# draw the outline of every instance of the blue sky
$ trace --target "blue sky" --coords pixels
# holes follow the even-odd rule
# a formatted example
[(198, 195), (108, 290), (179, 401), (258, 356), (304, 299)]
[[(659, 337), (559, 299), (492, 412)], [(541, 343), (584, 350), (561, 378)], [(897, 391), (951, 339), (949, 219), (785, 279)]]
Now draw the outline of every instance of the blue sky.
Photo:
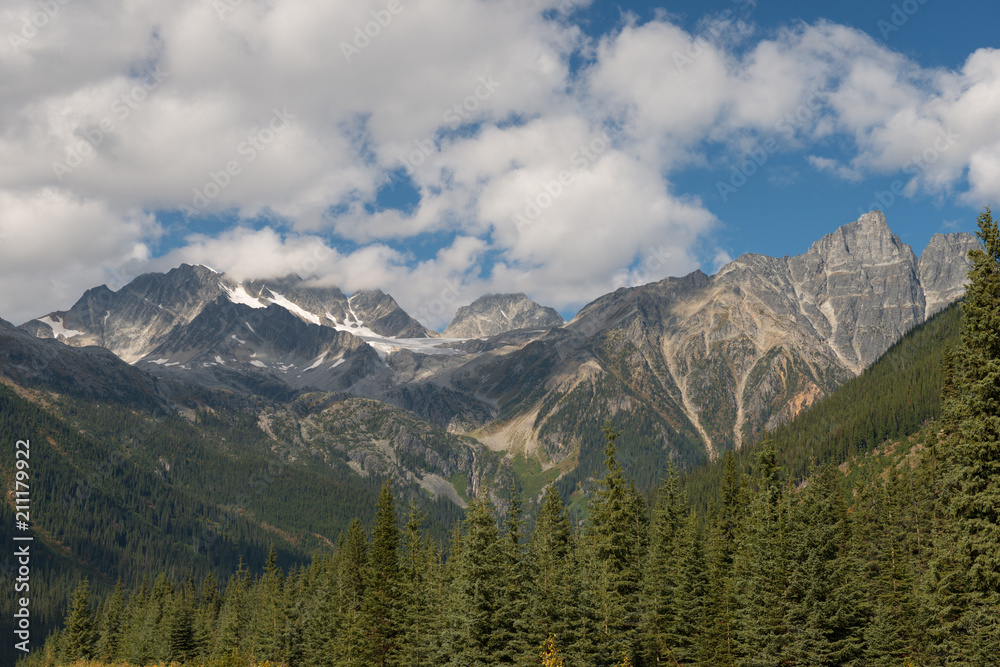
[(893, 2), (589, 2), (585, 0), (467, 0), (218, 0), (100, 0), (62, 5), (42, 15), (36, 3), (17, 0), (0, 9), (0, 148), (7, 157), (0, 184), (0, 317), (17, 322), (71, 305), (86, 288), (104, 283), (116, 290), (137, 274), (200, 261), (244, 280), (293, 274), (346, 291), (380, 286), (429, 327), (442, 328), (456, 309), (488, 291), (522, 291), (567, 315), (608, 290), (701, 269), (710, 273), (740, 253), (793, 254), (874, 206), (884, 211), (891, 228), (919, 254), (934, 232), (973, 231), (976, 214), (1000, 195), (1000, 55), (995, 30), (1000, 14), (995, 3)]

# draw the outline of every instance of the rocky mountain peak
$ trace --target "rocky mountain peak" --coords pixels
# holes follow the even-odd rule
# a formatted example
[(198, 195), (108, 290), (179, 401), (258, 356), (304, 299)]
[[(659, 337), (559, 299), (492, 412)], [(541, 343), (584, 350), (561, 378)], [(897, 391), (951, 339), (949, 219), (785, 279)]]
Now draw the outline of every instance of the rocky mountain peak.
[(835, 265), (844, 264), (875, 264), (898, 259), (916, 262), (916, 257), (911, 249), (897, 236), (891, 231), (882, 212), (877, 210), (862, 215), (858, 220), (844, 225), (814, 243), (809, 252), (820, 256), (826, 261)]
[(924, 290), (926, 302), (925, 318), (929, 317), (960, 297), (964, 294), (967, 274), (971, 264), (968, 259), (968, 251), (980, 246), (978, 239), (974, 234), (964, 233), (934, 234), (920, 256), (918, 267), (920, 281)]
[(488, 294), (478, 298), (472, 304), (459, 308), (455, 316), (443, 333), (446, 338), (483, 338), (519, 329), (530, 328), (546, 328), (562, 326), (564, 321), (557, 311), (550, 307), (541, 306), (522, 293), (510, 293), (506, 294)]

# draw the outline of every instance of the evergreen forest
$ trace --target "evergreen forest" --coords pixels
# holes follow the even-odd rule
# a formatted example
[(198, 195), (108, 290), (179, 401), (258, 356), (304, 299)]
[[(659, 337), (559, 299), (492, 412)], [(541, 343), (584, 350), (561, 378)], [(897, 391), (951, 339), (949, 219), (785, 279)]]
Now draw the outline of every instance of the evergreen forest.
[(508, 665), (585, 666), (975, 666), (1000, 664), (1000, 230), (988, 207), (978, 218), (981, 249), (972, 252), (968, 291), (962, 303), (900, 341), (884, 359), (836, 394), (754, 445), (696, 471), (665, 469), (654, 492), (644, 494), (619, 461), (619, 430), (604, 424), (604, 465), (587, 490), (584, 511), (572, 511), (551, 484), (537, 508), (526, 513), (516, 488), (505, 512), (476, 496), (449, 534), (442, 532), (416, 502), (399, 503), (389, 483), (365, 491), (378, 509), (349, 521), (334, 549), (318, 549), (308, 562), (272, 546), (267, 557), (265, 536), (248, 526), (234, 538), (253, 548), (252, 566), (238, 561), (225, 581), (203, 563), (184, 571), (180, 558), (170, 556), (140, 579), (97, 590), (88, 578), (67, 589), (64, 621), (19, 666), (127, 664), (339, 666), (343, 665), (474, 666)]

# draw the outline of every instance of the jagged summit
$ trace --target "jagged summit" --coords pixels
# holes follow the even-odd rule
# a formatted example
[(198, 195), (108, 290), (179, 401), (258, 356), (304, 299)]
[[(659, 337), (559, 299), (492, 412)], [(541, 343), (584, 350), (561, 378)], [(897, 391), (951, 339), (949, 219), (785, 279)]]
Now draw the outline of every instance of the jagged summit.
[(166, 273), (142, 275), (115, 293), (104, 287), (89, 289), (71, 309), (47, 314), (20, 327), (37, 337), (54, 338), (75, 347), (98, 344), (143, 370), (190, 384), (276, 397), (304, 389), (332, 390), (382, 400), (454, 432), (475, 432), (493, 449), (539, 451), (558, 462), (581, 446), (599, 446), (587, 424), (624, 419), (643, 425), (645, 435), (686, 462), (737, 447), (796, 415), (866, 368), (906, 332), (964, 294), (968, 250), (979, 243), (971, 234), (936, 234), (919, 257), (891, 231), (882, 212), (874, 211), (832, 231), (797, 256), (741, 255), (711, 277), (700, 271), (606, 294), (583, 307), (571, 323), (522, 294), (488, 294), (459, 309), (442, 337), (425, 329), (380, 289), (360, 290), (348, 297), (337, 287), (319, 287), (295, 277), (239, 281), (202, 266), (182, 265)]
[(455, 316), (442, 335), (447, 338), (480, 338), (498, 335), (513, 330), (529, 328), (546, 328), (562, 326), (564, 321), (557, 311), (550, 307), (541, 306), (522, 293), (510, 293), (508, 294), (488, 294), (478, 298), (472, 304), (458, 308)]

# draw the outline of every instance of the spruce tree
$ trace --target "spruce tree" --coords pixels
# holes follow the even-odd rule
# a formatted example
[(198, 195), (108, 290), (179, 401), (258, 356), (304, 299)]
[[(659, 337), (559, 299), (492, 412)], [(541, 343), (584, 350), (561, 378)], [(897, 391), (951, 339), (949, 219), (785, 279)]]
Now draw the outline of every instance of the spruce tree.
[(98, 646), (97, 654), (104, 662), (112, 662), (118, 660), (121, 656), (122, 652), (126, 618), (126, 613), (123, 589), (120, 578), (116, 584), (114, 591), (105, 609), (102, 626), (102, 631)]
[(501, 615), (503, 602), (502, 553), (497, 527), (488, 501), (481, 497), (470, 503), (465, 524), (465, 538), (462, 547), (459, 582), (461, 613), (463, 618), (458, 651), (455, 656), (455, 663), (464, 667), (477, 667), (497, 664), (497, 659), (500, 649), (498, 628), (507, 622)]
[(68, 662), (83, 659), (90, 659), (94, 654), (96, 639), (95, 625), (91, 606), (89, 581), (85, 578), (75, 589), (71, 605), (67, 615), (61, 639), (61, 659)]
[(546, 492), (529, 543), (529, 563), (531, 575), (531, 584), (528, 592), (530, 645), (535, 649), (548, 639), (554, 639), (556, 646), (565, 648), (572, 645), (576, 639), (574, 629), (577, 601), (573, 595), (572, 540), (572, 531), (569, 519), (558, 493), (551, 485)]
[(402, 609), (400, 604), (399, 533), (390, 485), (386, 480), (381, 489), (366, 571), (366, 590), (362, 606), (365, 626), (365, 651), (367, 664), (382, 667), (396, 662), (402, 628)]
[(223, 594), (214, 649), (214, 654), (219, 657), (232, 656), (239, 656), (243, 650), (243, 643), (246, 637), (250, 618), (249, 576), (244, 568), (241, 560), (236, 573), (230, 579)]
[(510, 509), (504, 523), (500, 549), (500, 580), (502, 584), (496, 620), (496, 640), (497, 646), (496, 661), (501, 664), (533, 664), (537, 661), (536, 646), (531, 645), (529, 638), (528, 599), (529, 576), (523, 545), (524, 520), (522, 515), (520, 499), (517, 495), (516, 489), (512, 489)]
[(682, 515), (686, 510), (678, 492), (675, 471), (671, 465), (668, 476), (659, 491), (650, 527), (650, 538), (643, 579), (643, 593), (644, 611), (641, 636), (645, 664), (658, 664), (672, 661), (673, 648), (667, 635), (669, 626), (673, 623), (677, 615), (676, 596), (677, 580), (676, 545), (683, 520)]
[(270, 548), (263, 575), (257, 582), (252, 593), (253, 604), (251, 628), (251, 650), (258, 660), (277, 661), (282, 651), (282, 637), (285, 621), (284, 574), (277, 565), (277, 555), (273, 543)]
[(603, 653), (603, 661), (608, 662), (615, 656), (626, 655), (633, 659), (640, 647), (638, 632), (641, 619), (639, 596), (641, 585), (641, 574), (648, 534), (644, 502), (632, 485), (626, 485), (622, 469), (616, 458), (616, 440), (619, 435), (608, 422), (604, 430), (606, 439), (605, 456), (606, 475), (600, 482), (591, 503), (588, 539), (593, 559), (600, 638), (597, 642)]
[(790, 605), (787, 619), (792, 631), (788, 654), (800, 663), (819, 666), (848, 664), (860, 658), (864, 647), (862, 630), (866, 615), (857, 574), (858, 565), (851, 551), (851, 531), (838, 472), (833, 466), (827, 465), (813, 472), (801, 499), (794, 507), (792, 529), (794, 538), (789, 586)]
[(946, 440), (947, 454), (946, 493), (954, 550), (940, 547), (936, 570), (941, 578), (938, 588), (937, 613), (961, 617), (961, 622), (951, 624), (952, 636), (944, 645), (958, 646), (963, 658), (972, 662), (1000, 652), (1000, 514), (1000, 397), (1000, 230), (988, 207), (978, 218), (978, 231), (981, 247), (970, 251), (972, 266), (963, 307), (961, 346), (955, 356), (954, 385), (945, 404), (944, 423), (953, 429), (953, 435)]
[(176, 592), (169, 604), (169, 611), (164, 622), (167, 632), (167, 661), (184, 663), (192, 659), (198, 654), (195, 631), (196, 625), (195, 590), (193, 580), (189, 580), (186, 585)]
[(734, 617), (737, 664), (748, 667), (774, 667), (787, 664), (786, 653), (791, 634), (788, 624), (788, 582), (791, 566), (788, 518), (788, 496), (782, 483), (776, 453), (771, 443), (766, 443), (759, 455), (754, 477), (756, 488), (749, 506), (741, 539), (734, 556), (734, 577), (737, 606)]
[(329, 648), (322, 654), (332, 657), (333, 665), (352, 665), (363, 664), (366, 645), (367, 622), (362, 610), (366, 593), (368, 558), (368, 546), (365, 532), (358, 519), (354, 519), (349, 526), (346, 540), (337, 560), (337, 575), (336, 617), (332, 625), (327, 621), (323, 622), (319, 630), (327, 633)]
[(424, 517), (411, 500), (408, 511), (405, 534), (402, 540), (405, 546), (401, 570), (401, 583), (402, 613), (400, 651), (399, 656), (401, 664), (417, 667), (430, 664), (434, 640), (435, 620), (431, 614), (433, 606), (431, 599), (434, 580), (433, 573), (435, 562), (434, 549), (422, 540), (420, 529)]

